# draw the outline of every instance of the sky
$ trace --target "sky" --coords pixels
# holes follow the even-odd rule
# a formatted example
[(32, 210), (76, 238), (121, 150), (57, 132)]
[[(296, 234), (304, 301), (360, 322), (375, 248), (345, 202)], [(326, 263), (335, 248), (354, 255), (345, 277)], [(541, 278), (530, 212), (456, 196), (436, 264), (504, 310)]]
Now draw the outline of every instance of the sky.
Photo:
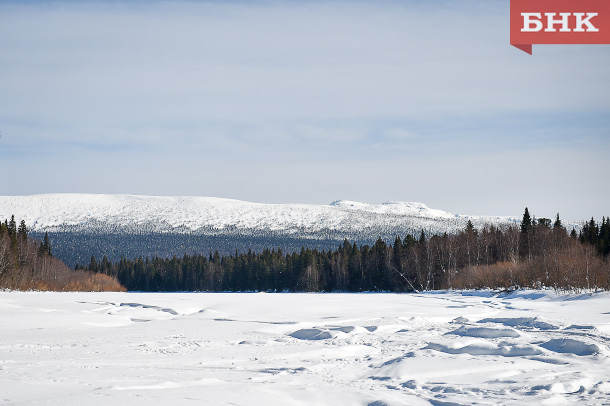
[(535, 216), (579, 220), (610, 215), (608, 179), (610, 143), (610, 45), (535, 45), (531, 56), (509, 45), (509, 0), (458, 1), (178, 1), (166, 2), (122, 1), (2, 1), (0, 12), (0, 194), (77, 193), (213, 196), (267, 203), (301, 203), (324, 204), (341, 199), (378, 204), (387, 201), (416, 201), (454, 213), (521, 216), (526, 205)]

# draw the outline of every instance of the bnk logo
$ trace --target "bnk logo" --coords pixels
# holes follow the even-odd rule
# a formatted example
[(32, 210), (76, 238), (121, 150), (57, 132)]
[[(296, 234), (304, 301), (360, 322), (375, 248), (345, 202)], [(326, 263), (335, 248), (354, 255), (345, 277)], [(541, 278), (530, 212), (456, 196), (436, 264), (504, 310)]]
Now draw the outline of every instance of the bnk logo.
[(510, 44), (532, 55), (532, 44), (610, 44), (610, 0), (510, 0)]
[[(544, 28), (544, 32), (557, 32), (555, 25), (559, 24), (562, 27), (558, 30), (561, 32), (583, 32), (587, 31), (596, 32), (600, 31), (589, 21), (594, 17), (599, 15), (597, 13), (558, 13), (562, 17), (559, 19), (555, 19), (556, 13), (544, 13), (546, 20), (546, 28)], [(524, 25), (520, 32), (539, 32), (545, 27), (541, 19), (541, 13), (520, 13), (524, 21)], [(569, 19), (572, 15), (576, 17), (575, 22), (575, 27), (573, 30), (570, 28)]]

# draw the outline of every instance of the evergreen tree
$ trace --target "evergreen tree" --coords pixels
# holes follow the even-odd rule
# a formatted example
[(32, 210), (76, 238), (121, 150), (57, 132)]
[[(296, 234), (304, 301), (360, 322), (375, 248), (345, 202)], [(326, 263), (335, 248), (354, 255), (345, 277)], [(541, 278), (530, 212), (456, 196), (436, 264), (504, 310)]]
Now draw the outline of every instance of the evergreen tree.
[(465, 231), (468, 235), (471, 235), (476, 233), (476, 231), (471, 221), (472, 220), (468, 220)]
[(17, 232), (17, 228), (15, 218), (13, 214), (11, 217), (11, 219), (7, 226), (8, 230), (10, 236), (16, 236)]
[(44, 241), (43, 239), (42, 247), (42, 251), (47, 253), (48, 255), (52, 255), (50, 241), (49, 242), (49, 237), (47, 232), (45, 232)]
[(97, 272), (98, 270), (98, 263), (94, 255), (92, 255), (90, 261), (89, 267), (88, 269), (92, 271)]
[(105, 274), (109, 275), (110, 273), (111, 264), (106, 255), (104, 255), (101, 262), (101, 266), (99, 271)]
[(415, 246), (417, 242), (417, 240), (413, 235), (409, 234), (405, 237), (405, 238), (403, 242), (403, 246), (408, 249), (409, 249)]
[(11, 243), (11, 247), (14, 253), (16, 253), (17, 249), (17, 229), (14, 215), (12, 215), (11, 218), (10, 222), (8, 222), (7, 227), (8, 233)]
[(521, 231), (519, 239), (519, 257), (531, 259), (531, 234), (533, 227), (535, 223), (535, 218), (533, 222), (528, 209), (526, 206), (521, 224)]
[(590, 221), (584, 224), (581, 231), (580, 238), (581, 242), (585, 243), (589, 243), (593, 245), (597, 245), (600, 230), (593, 217), (592, 217)]
[(426, 242), (426, 236), (424, 231), (422, 228), (419, 239), (419, 244), (425, 244)]
[(559, 213), (557, 213), (555, 223), (554, 221), (553, 227), (556, 228), (563, 228), (562, 222), (561, 221), (559, 217)]
[(18, 235), (25, 240), (29, 239), (28, 238), (28, 232), (26, 224), (24, 220), (23, 219), (20, 223), (18, 230)]
[(402, 267), (401, 262), (403, 247), (403, 245), (401, 239), (397, 236), (395, 240), (393, 248), (392, 261), (392, 265), (399, 273)]
[(526, 206), (525, 210), (521, 224), (521, 232), (524, 234), (528, 234), (532, 227), (532, 220), (528, 209)]

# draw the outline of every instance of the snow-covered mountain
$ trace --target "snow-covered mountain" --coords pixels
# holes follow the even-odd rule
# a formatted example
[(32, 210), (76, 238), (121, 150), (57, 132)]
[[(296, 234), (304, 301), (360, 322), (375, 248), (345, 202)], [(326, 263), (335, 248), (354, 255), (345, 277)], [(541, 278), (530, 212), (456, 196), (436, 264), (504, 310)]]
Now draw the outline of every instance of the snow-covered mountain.
[(98, 259), (105, 255), (114, 262), (124, 256), (128, 258), (152, 256), (164, 257), (189, 253), (207, 253), (217, 251), (223, 254), (280, 248), (286, 252), (298, 251), (303, 247), (322, 249), (335, 249), (345, 239), (361, 244), (371, 244), (380, 237), (391, 243), (397, 235), (403, 238), (408, 234), (419, 236), (422, 229), (429, 235), (455, 232), (464, 228), (469, 218), (477, 228), (487, 224), (518, 223), (518, 218), (457, 215), (430, 208), (421, 203), (405, 202), (389, 202), (377, 205), (340, 200), (327, 205), (291, 204), (262, 204), (228, 199), (204, 197), (175, 197), (87, 194), (44, 194), (42, 195), (0, 197), (0, 220), (8, 219), (14, 214), (17, 221), (25, 220), (34, 238), (42, 239), (45, 232), (49, 233), (54, 254), (71, 266), (90, 262), (92, 254)]
[(392, 233), (402, 236), (408, 231), (424, 229), (432, 233), (453, 232), (464, 227), (469, 218), (476, 225), (518, 222), (516, 218), (504, 217), (466, 216), (429, 208), (424, 203), (404, 202), (388, 202), (378, 205), (340, 200), (327, 205), (295, 204), (262, 204), (229, 199), (206, 197), (177, 197), (91, 194), (40, 194), (42, 195), (0, 197), (0, 219), (10, 218), (13, 214), (19, 222), (23, 218), (33, 232), (87, 232), (134, 233), (151, 232), (155, 233), (222, 234), (271, 232), (291, 235), (326, 236), (330, 233), (343, 234), (347, 237), (364, 233), (372, 234), (376, 236)]

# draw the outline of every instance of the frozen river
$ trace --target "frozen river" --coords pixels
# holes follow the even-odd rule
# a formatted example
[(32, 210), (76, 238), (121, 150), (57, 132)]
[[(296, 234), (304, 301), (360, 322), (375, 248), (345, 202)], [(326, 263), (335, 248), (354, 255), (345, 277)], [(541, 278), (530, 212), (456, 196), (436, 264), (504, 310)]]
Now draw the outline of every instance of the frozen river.
[(436, 406), (477, 405), (570, 404), (591, 405), (610, 404), (610, 297), (609, 293), (557, 295), (551, 292), (525, 291), (501, 297), (488, 292), (452, 292), (413, 294), (346, 294), (70, 293), (0, 292), (0, 405), (8, 405), (240, 405), (432, 405)]

